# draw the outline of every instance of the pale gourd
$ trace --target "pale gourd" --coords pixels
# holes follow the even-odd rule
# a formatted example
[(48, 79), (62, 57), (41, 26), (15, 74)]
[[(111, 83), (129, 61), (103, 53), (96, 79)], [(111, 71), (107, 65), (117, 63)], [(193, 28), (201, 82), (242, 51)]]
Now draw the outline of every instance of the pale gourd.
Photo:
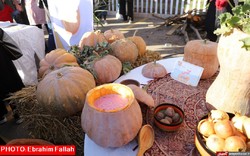
[(243, 42), (239, 40), (250, 37), (250, 35), (236, 29), (234, 29), (232, 34), (226, 36), (222, 35), (219, 40), (217, 53), (220, 66), (220, 70), (218, 75), (208, 89), (206, 95), (206, 100), (208, 109), (219, 109), (228, 112), (233, 113), (237, 112), (243, 115), (250, 116), (250, 93), (249, 95), (250, 85), (249, 81), (250, 79), (250, 52), (243, 48)]

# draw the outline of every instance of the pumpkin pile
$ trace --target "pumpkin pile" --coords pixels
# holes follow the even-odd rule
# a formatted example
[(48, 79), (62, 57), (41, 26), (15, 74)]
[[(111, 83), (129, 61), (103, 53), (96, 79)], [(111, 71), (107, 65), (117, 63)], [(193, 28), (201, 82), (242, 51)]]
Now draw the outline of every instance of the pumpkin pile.
[(84, 103), (85, 97), (88, 91), (96, 86), (95, 80), (92, 74), (88, 71), (82, 68), (80, 68), (75, 57), (63, 49), (56, 49), (47, 54), (46, 54), (45, 58), (40, 61), (39, 75), (43, 79), (38, 83), (36, 91), (36, 97), (40, 106), (50, 114), (57, 116), (64, 117), (74, 115), (82, 110)]
[(241, 115), (237, 113), (231, 119), (227, 113), (221, 110), (211, 110), (209, 115), (208, 118), (199, 121), (197, 129), (203, 137), (205, 141), (208, 148), (212, 151), (216, 153), (218, 151), (239, 152), (243, 152), (250, 151), (250, 118), (246, 116), (241, 116)]
[(146, 49), (146, 44), (142, 37), (138, 36), (133, 36), (125, 38), (123, 34), (117, 29), (110, 29), (103, 33), (100, 31), (86, 32), (83, 36), (81, 40), (78, 45), (71, 46), (69, 53), (75, 56), (80, 67), (89, 71), (92, 73), (96, 81), (97, 85), (108, 83), (115, 81), (121, 74), (125, 74), (134, 68), (152, 61), (161, 59), (160, 53), (148, 51)]
[[(109, 85), (117, 85), (110, 83), (117, 79), (120, 75), (125, 73), (138, 66), (152, 61), (161, 59), (160, 53), (149, 51), (146, 50), (146, 43), (141, 37), (135, 36), (127, 38), (118, 30), (109, 30), (103, 33), (99, 31), (87, 32), (83, 35), (78, 45), (72, 46), (70, 50), (60, 49), (56, 49), (50, 52), (40, 61), (38, 75), (39, 73), (39, 84), (29, 89), (25, 88), (20, 91), (15, 93), (12, 97), (13, 102), (21, 104), (17, 108), (27, 123), (26, 125), (32, 136), (36, 138), (42, 138), (56, 144), (75, 144), (80, 150), (83, 146), (82, 138), (83, 132), (80, 124), (81, 117), (80, 112), (88, 121), (81, 124), (86, 132), (95, 135), (90, 137), (99, 144), (105, 147), (118, 147), (123, 145), (135, 138), (142, 124), (142, 117), (140, 108), (137, 101), (142, 102), (151, 107), (156, 106), (151, 96), (147, 95), (145, 91), (138, 87), (131, 86), (129, 87), (122, 85), (128, 92), (127, 96), (130, 100), (129, 107), (122, 111), (118, 111), (112, 115), (118, 114), (106, 129), (108, 129), (113, 126), (114, 130), (120, 131), (122, 126), (123, 131), (120, 137), (112, 135), (113, 129), (109, 135), (104, 134), (102, 140), (95, 140), (101, 132), (96, 129), (95, 131), (87, 129), (90, 125), (95, 126), (95, 121), (100, 120), (100, 124), (108, 125), (103, 121), (111, 117), (108, 115), (102, 116), (99, 111), (95, 111), (91, 106), (88, 99), (96, 98), (97, 94), (91, 95), (91, 90), (98, 92), (96, 86)], [(117, 117), (127, 116), (127, 118), (118, 122)], [(89, 121), (89, 115), (96, 118), (91, 118), (94, 122)], [(122, 90), (116, 90), (120, 94), (124, 94)], [(110, 93), (110, 91), (105, 92), (101, 91), (102, 94)], [(124, 137), (126, 133), (132, 135)], [(129, 113), (130, 115), (119, 115)], [(129, 122), (131, 127), (127, 127)], [(122, 122), (119, 124), (115, 123)]]
[[(87, 92), (92, 89), (97, 85), (101, 85), (106, 83), (110, 83), (116, 80), (120, 75), (125, 73), (132, 69), (132, 64), (137, 62), (138, 57), (147, 56), (146, 44), (142, 37), (136, 35), (126, 38), (118, 29), (112, 30), (112, 29), (104, 32), (98, 31), (85, 32), (78, 45), (74, 46), (73, 45), (69, 51), (62, 49), (56, 49), (45, 55), (45, 58), (40, 61), (39, 74), (40, 81), (37, 86), (36, 92), (36, 96), (39, 106), (45, 110), (50, 114), (60, 117), (66, 117), (74, 115), (82, 110)], [(147, 103), (152, 106), (154, 105), (151, 98)]]

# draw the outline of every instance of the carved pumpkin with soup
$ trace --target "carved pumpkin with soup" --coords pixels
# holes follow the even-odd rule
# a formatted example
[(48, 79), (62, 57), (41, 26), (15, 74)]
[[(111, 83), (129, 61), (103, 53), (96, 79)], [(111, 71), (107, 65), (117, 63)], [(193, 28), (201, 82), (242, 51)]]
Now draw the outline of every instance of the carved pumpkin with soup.
[(128, 87), (124, 85), (116, 83), (112, 83), (108, 84), (104, 84), (94, 88), (87, 93), (86, 100), (84, 107), (82, 111), (81, 120), (81, 125), (84, 131), (88, 136), (91, 139), (97, 144), (103, 147), (120, 147), (128, 143), (134, 139), (139, 131), (142, 125), (142, 115), (140, 107), (135, 98), (132, 90)]

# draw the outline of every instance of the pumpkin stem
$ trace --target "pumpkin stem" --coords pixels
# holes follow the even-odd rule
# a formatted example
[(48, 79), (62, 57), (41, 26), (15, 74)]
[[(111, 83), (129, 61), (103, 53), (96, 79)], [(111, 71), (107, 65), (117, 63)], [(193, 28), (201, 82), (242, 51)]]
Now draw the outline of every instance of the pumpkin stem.
[(58, 74), (57, 72), (57, 77), (58, 79), (63, 77), (63, 74), (59, 72)]
[(52, 65), (49, 67), (50, 70), (54, 70), (55, 69), (54, 65)]
[(132, 35), (135, 36), (138, 30), (139, 29), (135, 30), (134, 34)]
[(205, 45), (207, 43), (207, 39), (206, 39), (203, 40)]

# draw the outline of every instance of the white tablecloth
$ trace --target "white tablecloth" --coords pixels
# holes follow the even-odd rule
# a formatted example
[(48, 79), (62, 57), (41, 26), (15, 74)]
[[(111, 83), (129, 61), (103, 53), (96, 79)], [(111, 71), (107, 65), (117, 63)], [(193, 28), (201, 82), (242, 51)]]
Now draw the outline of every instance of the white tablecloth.
[(21, 50), (23, 54), (23, 56), (17, 60), (13, 61), (18, 71), (18, 72), (22, 79), (24, 84), (27, 85), (32, 85), (37, 84), (38, 80), (37, 79), (37, 67), (35, 59), (35, 54), (36, 54), (40, 61), (45, 55), (45, 48), (44, 31), (35, 26), (31, 26), (19, 24), (11, 26), (2, 28), (9, 36), (13, 38), (13, 39), (17, 44)]
[[(137, 144), (138, 143), (134, 140), (132, 141), (128, 144), (122, 147), (116, 148), (104, 148), (96, 144), (85, 134), (84, 149), (84, 155), (87, 156), (136, 156), (138, 149), (138, 147), (134, 152), (133, 149)], [(128, 73), (122, 76), (115, 81), (115, 83), (118, 83), (126, 79), (134, 79), (138, 81), (142, 84), (147, 84), (151, 79), (144, 77), (141, 73), (142, 69), (144, 65), (143, 65), (132, 70)], [(177, 58), (163, 59), (156, 62), (163, 65), (169, 73), (173, 70), (176, 62), (183, 59), (183, 57), (179, 57)]]

